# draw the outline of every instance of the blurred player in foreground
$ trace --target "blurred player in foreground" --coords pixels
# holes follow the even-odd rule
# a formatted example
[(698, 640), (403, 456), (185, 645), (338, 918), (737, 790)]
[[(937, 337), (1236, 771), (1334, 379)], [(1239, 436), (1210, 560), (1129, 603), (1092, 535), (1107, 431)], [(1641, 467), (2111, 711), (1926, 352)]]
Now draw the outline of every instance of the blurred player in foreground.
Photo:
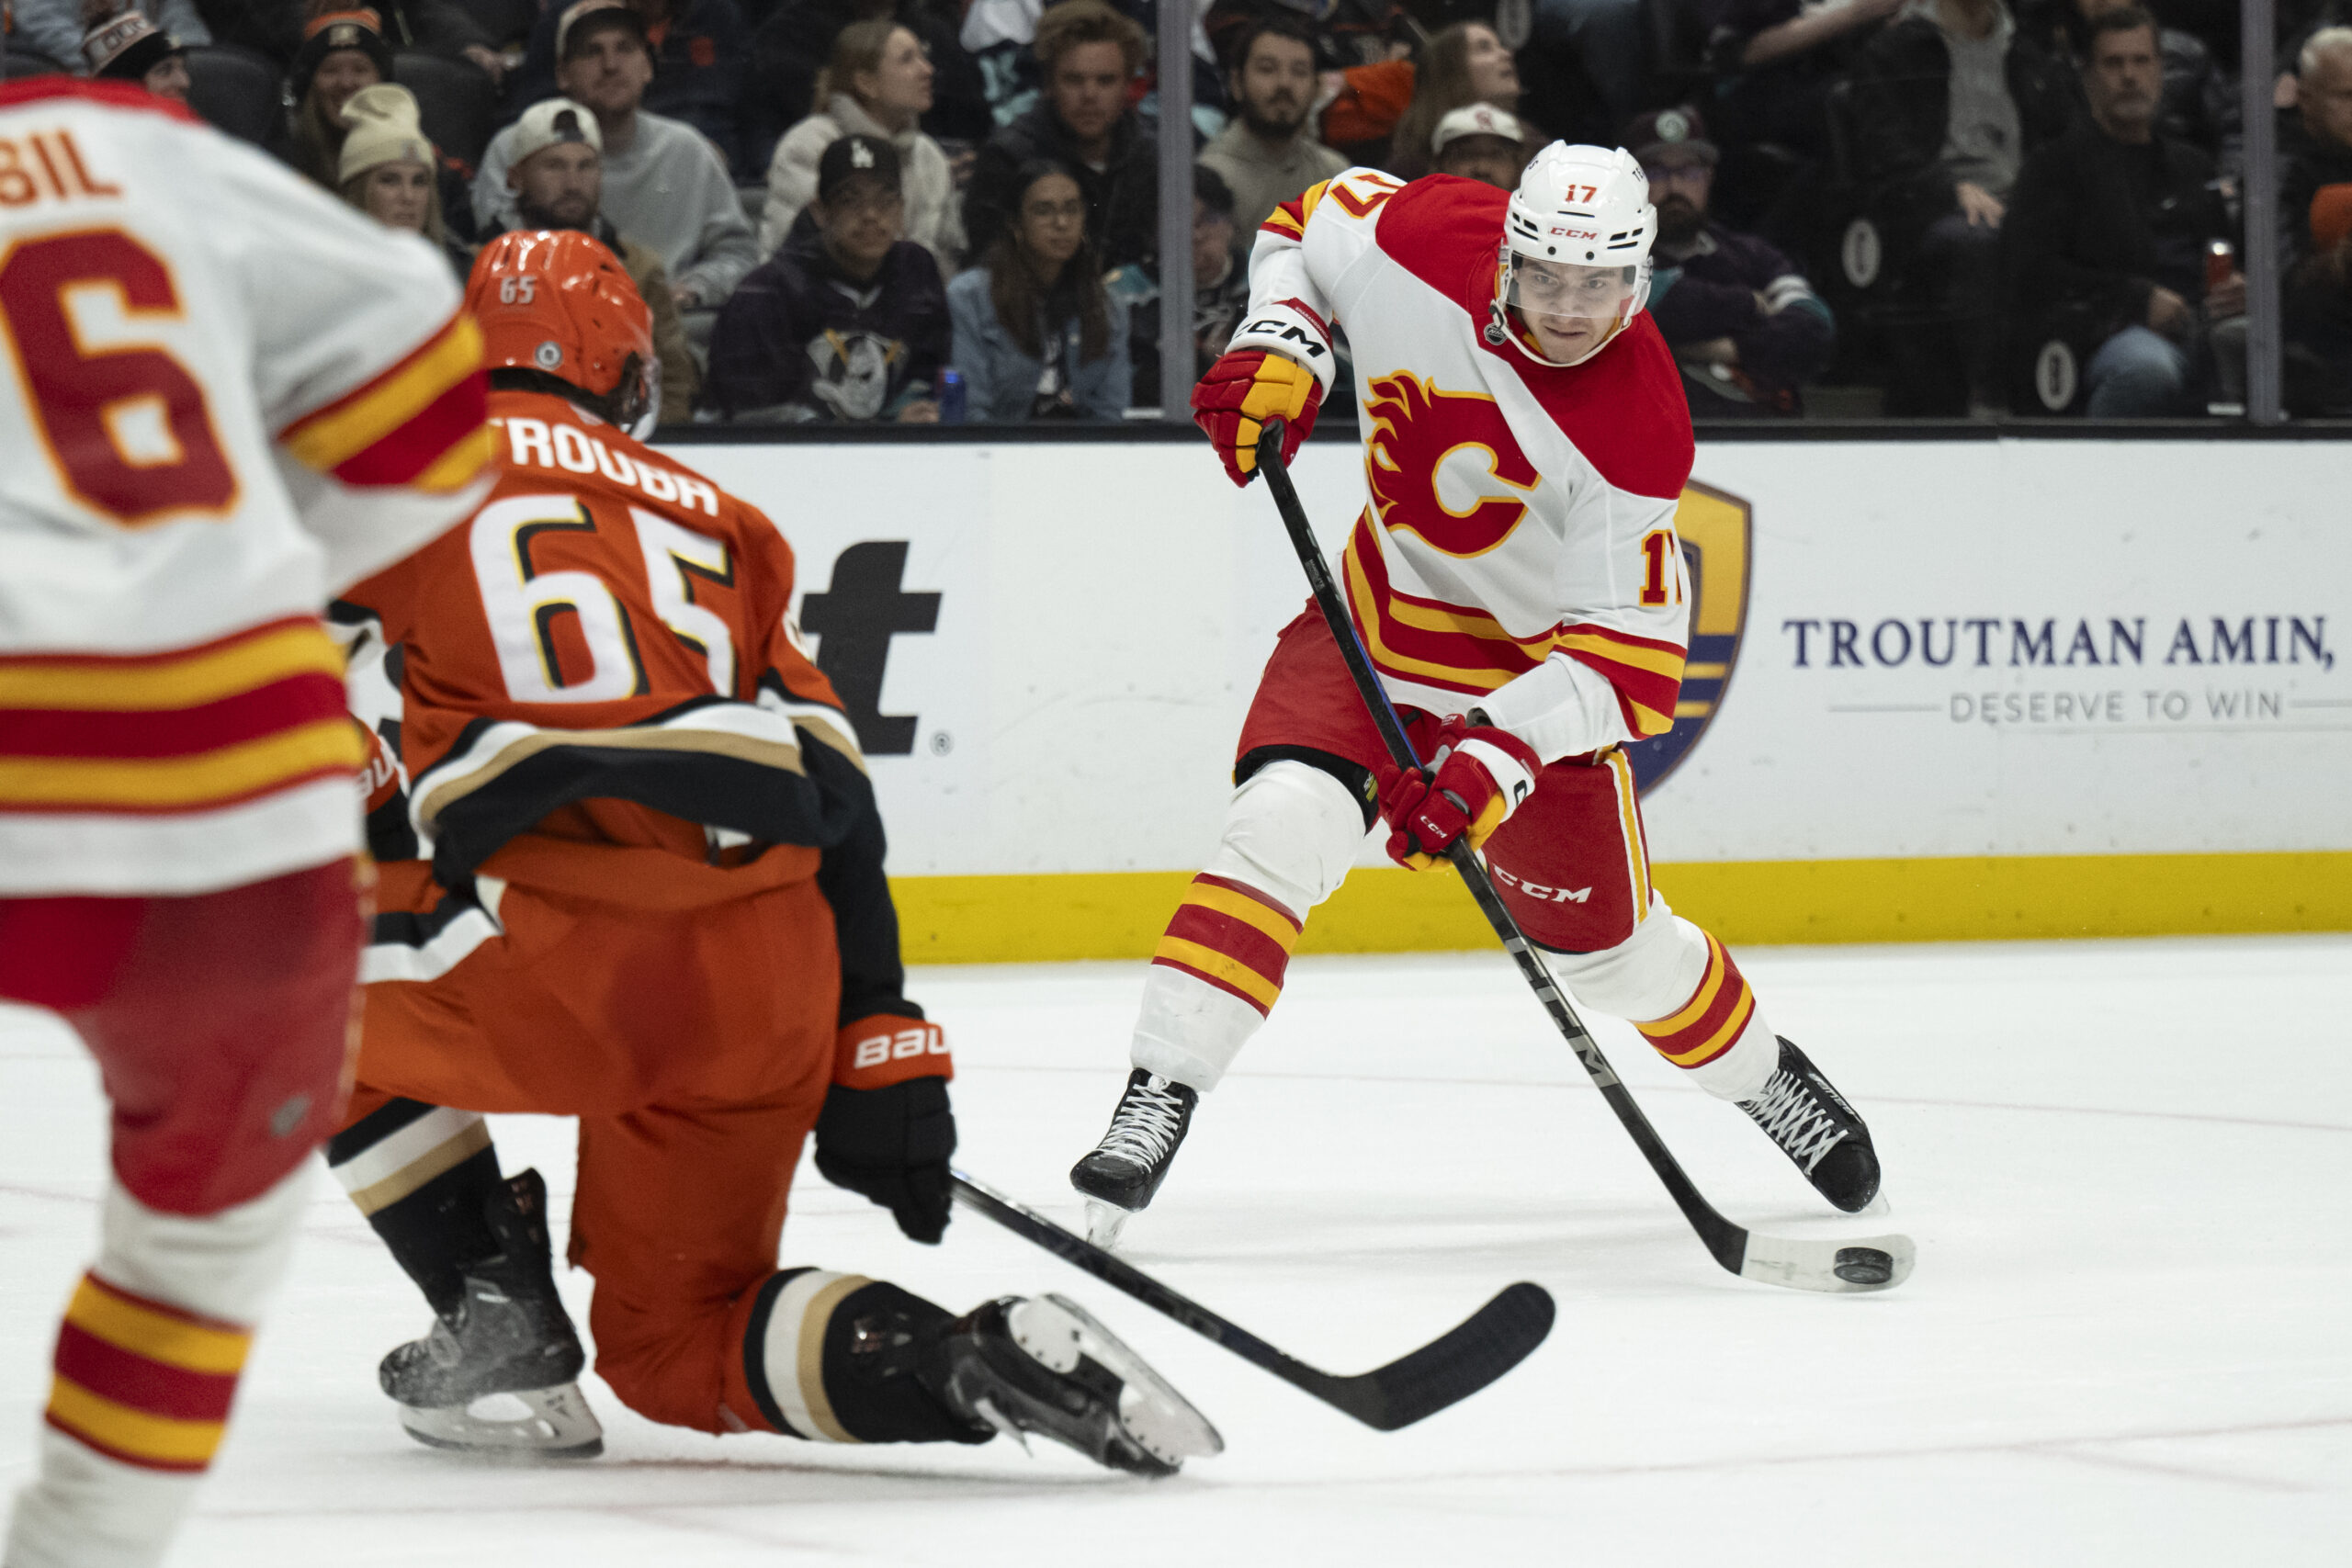
[(1625, 1019), (1707, 1092), (1741, 1105), (1837, 1208), (1857, 1212), (1877, 1194), (1879, 1166), (1863, 1122), (1795, 1045), (1776, 1037), (1730, 953), (1653, 890), (1633, 771), (1621, 748), (1671, 728), (1687, 646), (1688, 583), (1674, 522), (1694, 449), (1679, 375), (1645, 307), (1656, 220), (1641, 165), (1625, 152), (1554, 143), (1531, 163), (1514, 193), (1442, 175), (1411, 183), (1353, 169), (1275, 210), (1252, 254), (1250, 315), (1193, 394), (1195, 414), (1239, 485), (1253, 478), (1263, 424), (1283, 420), (1286, 457), (1309, 430), (1332, 370), (1332, 323), (1345, 324), (1353, 348), (1370, 501), (1345, 547), (1342, 578), (1355, 626), (1427, 768), (1393, 767), (1322, 619), (1312, 605), (1282, 632), (1243, 728), (1222, 845), (1170, 922), (1156, 953), (1132, 1046), (1130, 1080), (1102, 1141), (1071, 1172), (1102, 1241), (1153, 1198), (1197, 1107), (1270, 1012), (1308, 912), (1338, 889), (1367, 830), (1385, 818), (1393, 859), (1427, 871), (1459, 837), (1483, 852), (1501, 898), (1581, 1002)]
[(309, 1183), (310, 1151), (339, 1123), (363, 931), (364, 865), (351, 795), (362, 739), (344, 710), (341, 656), (318, 615), (332, 592), (438, 534), (481, 500), (489, 448), (478, 337), (443, 263), (136, 85), (48, 76), (0, 88), (0, 998), (54, 1010), (98, 1059), (114, 1114), (99, 1254), (65, 1311), (36, 1476), (18, 1496), (1, 1560), (10, 1568), (119, 1568), (159, 1562), (220, 1440), (255, 1323), (284, 1267)]
[[(906, 998), (880, 820), (852, 727), (787, 620), (794, 558), (768, 518), (630, 436), (650, 423), (656, 367), (648, 312), (616, 258), (584, 233), (509, 233), (477, 260), (468, 298), (485, 332), (503, 477), (472, 523), (351, 592), (337, 611), (369, 649), (401, 649), (409, 822), (430, 857), (385, 863), (351, 1116), (328, 1147), (334, 1172), (435, 1310), (429, 1337), (391, 1351), (380, 1374), (412, 1436), (444, 1448), (585, 1455), (601, 1450), (601, 1430), (575, 1387), (583, 1352), (554, 1287), (539, 1176), (502, 1177), (482, 1111), (577, 1116), (580, 1169), (568, 1257), (596, 1278), (591, 1319), (601, 1375), (626, 1404), (650, 1419), (715, 1433), (765, 1431), (831, 1442), (986, 1441), (999, 1431), (1043, 1433), (1116, 1469), (1162, 1474), (1218, 1442), (1198, 1414), (1085, 1312), (1057, 1298), (992, 1300), (961, 1318), (887, 1281), (776, 1262), (793, 1172), (812, 1129), (821, 1172), (891, 1210), (909, 1237), (935, 1244), (949, 1219), (950, 1058), (940, 1030)], [(502, 1418), (492, 1394), (515, 1395), (526, 1413)]]

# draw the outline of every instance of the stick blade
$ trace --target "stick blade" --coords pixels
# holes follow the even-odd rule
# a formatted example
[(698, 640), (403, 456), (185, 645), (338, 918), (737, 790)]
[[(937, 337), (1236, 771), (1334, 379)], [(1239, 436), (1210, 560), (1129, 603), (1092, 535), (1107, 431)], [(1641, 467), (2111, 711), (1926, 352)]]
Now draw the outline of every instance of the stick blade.
[(1509, 1286), (1450, 1332), (1393, 1362), (1356, 1377), (1332, 1378), (1324, 1396), (1336, 1406), (1378, 1430), (1392, 1431), (1409, 1426), (1480, 1391), (1515, 1368), (1544, 1341), (1557, 1313), (1551, 1294), (1534, 1283), (1522, 1281)]
[(1749, 1233), (1739, 1273), (1743, 1278), (1789, 1288), (1832, 1293), (1867, 1293), (1895, 1288), (1909, 1277), (1916, 1258), (1916, 1247), (1908, 1235), (1890, 1235), (1858, 1239), (1797, 1240)]

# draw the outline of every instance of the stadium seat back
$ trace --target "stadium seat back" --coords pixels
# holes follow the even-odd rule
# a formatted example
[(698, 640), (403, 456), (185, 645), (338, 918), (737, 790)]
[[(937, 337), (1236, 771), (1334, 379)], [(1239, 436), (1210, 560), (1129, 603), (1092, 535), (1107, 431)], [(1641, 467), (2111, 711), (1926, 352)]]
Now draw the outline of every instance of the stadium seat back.
[(237, 45), (218, 44), (191, 47), (186, 53), (191, 80), (190, 106), (203, 118), (228, 134), (259, 146), (266, 140), (279, 121), (283, 110), (279, 71), (266, 57)]
[(42, 54), (11, 44), (0, 55), (0, 80), (16, 80), (34, 76), (66, 73), (66, 67)]
[(392, 78), (416, 96), (424, 132), (445, 156), (455, 159), (470, 169), (478, 166), (497, 123), (497, 91), (489, 75), (473, 62), (413, 49), (396, 52)]

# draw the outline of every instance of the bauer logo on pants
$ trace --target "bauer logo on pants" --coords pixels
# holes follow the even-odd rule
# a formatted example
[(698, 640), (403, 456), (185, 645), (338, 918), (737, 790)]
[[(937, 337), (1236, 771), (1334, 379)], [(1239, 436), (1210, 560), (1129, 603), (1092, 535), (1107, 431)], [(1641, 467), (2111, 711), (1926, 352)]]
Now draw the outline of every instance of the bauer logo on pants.
[(1647, 795), (1681, 763), (1707, 729), (1725, 698), (1741, 647), (1749, 598), (1752, 532), (1749, 502), (1694, 480), (1681, 492), (1675, 525), (1692, 590), (1689, 650), (1671, 729), (1625, 748), (1642, 794)]

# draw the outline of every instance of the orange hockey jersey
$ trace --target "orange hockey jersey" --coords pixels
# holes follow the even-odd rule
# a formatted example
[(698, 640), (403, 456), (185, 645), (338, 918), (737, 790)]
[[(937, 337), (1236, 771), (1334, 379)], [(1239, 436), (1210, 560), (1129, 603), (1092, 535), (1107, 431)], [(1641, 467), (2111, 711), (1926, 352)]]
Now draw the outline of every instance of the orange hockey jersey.
[(400, 753), (409, 782), (409, 816), (443, 886), (456, 887), (508, 840), (558, 814), (561, 835), (669, 847), (701, 857), (750, 842), (831, 847), (874, 815), (857, 742), (830, 683), (804, 652), (786, 616), (795, 570), (787, 544), (764, 515), (558, 396), (499, 390), (490, 398), (503, 477), (469, 523), (348, 592), (338, 619), (373, 623), (385, 646), (401, 649)]

